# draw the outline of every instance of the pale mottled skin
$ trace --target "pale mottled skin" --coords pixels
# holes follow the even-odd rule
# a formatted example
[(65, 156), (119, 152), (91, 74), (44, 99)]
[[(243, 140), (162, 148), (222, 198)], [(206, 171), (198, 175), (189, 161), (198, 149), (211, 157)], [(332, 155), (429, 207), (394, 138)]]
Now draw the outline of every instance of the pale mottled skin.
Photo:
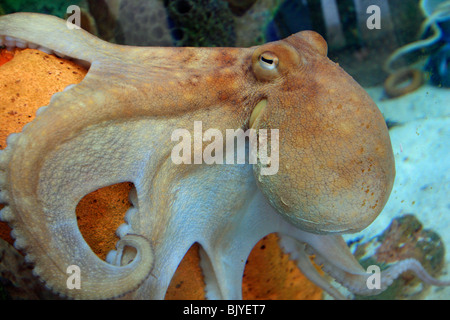
[[(250, 48), (144, 48), (120, 46), (104, 42), (81, 30), (69, 30), (61, 19), (37, 14), (16, 14), (0, 17), (0, 34), (39, 44), (90, 66), (88, 74), (81, 83), (53, 97), (50, 103), (23, 132), (8, 139), (8, 146), (0, 155), (0, 201), (7, 204), (0, 217), (12, 225), (17, 247), (23, 249), (28, 260), (35, 263), (35, 272), (53, 291), (75, 298), (111, 298), (121, 296), (140, 299), (163, 298), (171, 278), (183, 256), (193, 243), (200, 243), (207, 298), (241, 299), (241, 282), (247, 256), (259, 239), (272, 232), (280, 233), (282, 245), (308, 277), (336, 297), (342, 297), (312, 266), (305, 251), (305, 243), (330, 274), (352, 291), (364, 294), (374, 294), (365, 285), (366, 273), (353, 257), (339, 234), (363, 229), (377, 217), (387, 201), (395, 177), (394, 161), (387, 128), (377, 107), (364, 90), (336, 64), (326, 57), (327, 48), (324, 40), (315, 32), (300, 32), (284, 40)], [(280, 129), (280, 157), (278, 174), (260, 175), (260, 165), (175, 165), (169, 156), (175, 143), (169, 139), (176, 128), (192, 130), (194, 121), (202, 121), (203, 129), (216, 128), (225, 134), (226, 129), (248, 128), (253, 109), (262, 99), (267, 101), (265, 108), (254, 113), (252, 124), (255, 129)], [(127, 212), (124, 225), (118, 229), (120, 248), (103, 262), (92, 252), (79, 232), (75, 215), (75, 207), (80, 199), (95, 189), (124, 181), (132, 181), (136, 189), (129, 195), (134, 207)], [(427, 276), (416, 262), (407, 260), (383, 273), (382, 291), (400, 273), (409, 268), (417, 272), (425, 282), (445, 284)], [(80, 266), (83, 275), (82, 290), (68, 290), (66, 268), (74, 264)]]

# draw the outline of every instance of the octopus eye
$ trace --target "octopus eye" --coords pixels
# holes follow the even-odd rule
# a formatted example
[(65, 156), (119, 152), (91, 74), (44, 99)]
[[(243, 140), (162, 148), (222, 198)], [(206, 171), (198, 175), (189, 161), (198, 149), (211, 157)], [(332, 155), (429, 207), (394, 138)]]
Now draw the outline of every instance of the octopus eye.
[(282, 69), (284, 69), (282, 60), (280, 61), (279, 57), (283, 57), (284, 60), (284, 55), (281, 56), (278, 51), (284, 52), (281, 50), (284, 48), (278, 46), (274, 49), (278, 50), (276, 55), (273, 50), (267, 50), (273, 48), (267, 48), (266, 49), (267, 45), (256, 49), (252, 56), (252, 67), (254, 74), (258, 80), (263, 81), (270, 81), (274, 80), (280, 76)]
[(279, 61), (277, 56), (271, 52), (263, 52), (259, 57), (259, 63), (262, 68), (268, 70), (272, 70), (276, 68), (277, 68), (278, 64)]

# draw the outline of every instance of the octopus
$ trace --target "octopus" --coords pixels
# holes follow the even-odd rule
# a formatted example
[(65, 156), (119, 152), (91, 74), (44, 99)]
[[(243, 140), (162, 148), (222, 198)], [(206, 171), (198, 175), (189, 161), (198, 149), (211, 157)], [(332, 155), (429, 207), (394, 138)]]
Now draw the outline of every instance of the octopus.
[[(387, 202), (395, 176), (395, 165), (388, 130), (380, 112), (367, 93), (340, 67), (327, 57), (327, 44), (319, 34), (304, 30), (282, 40), (248, 48), (184, 48), (123, 46), (106, 42), (53, 16), (30, 13), (17, 13), (0, 17), (0, 44), (10, 48), (34, 48), (73, 60), (90, 70), (81, 82), (53, 95), (49, 105), (39, 109), (35, 119), (24, 127), (22, 132), (10, 135), (0, 157), (0, 219), (10, 225), (15, 246), (34, 267), (33, 272), (48, 288), (62, 296), (75, 299), (163, 299), (178, 265), (192, 244), (198, 244), (205, 285), (205, 296), (210, 299), (242, 299), (242, 275), (248, 255), (259, 240), (272, 233), (278, 234), (280, 245), (308, 278), (335, 298), (346, 298), (311, 262), (310, 254), (326, 273), (354, 293), (372, 296), (384, 290), (403, 272), (412, 269), (422, 281), (435, 285), (446, 285), (450, 283), (431, 277), (417, 260), (405, 259), (382, 271), (378, 288), (368, 286), (371, 275), (357, 262), (341, 235), (360, 231), (373, 222)], [(130, 182), (134, 186), (129, 196), (132, 204), (116, 233), (121, 238), (105, 260), (99, 258), (87, 244), (78, 227), (75, 208), (84, 196), (98, 189), (122, 182)], [(246, 161), (233, 163), (196, 161), (196, 154), (208, 151), (207, 128), (225, 136), (228, 130), (254, 131), (259, 142), (266, 141), (266, 150), (257, 149), (255, 162)], [(177, 142), (171, 137), (178, 128), (194, 135), (183, 135), (190, 143), (179, 164), (172, 158)], [(80, 270), (81, 287), (68, 286), (68, 270)], [(225, 147), (227, 141), (218, 139), (219, 135), (209, 135), (215, 146)], [(200, 141), (194, 132), (198, 123), (202, 125)], [(252, 145), (248, 143), (236, 149), (249, 151)]]

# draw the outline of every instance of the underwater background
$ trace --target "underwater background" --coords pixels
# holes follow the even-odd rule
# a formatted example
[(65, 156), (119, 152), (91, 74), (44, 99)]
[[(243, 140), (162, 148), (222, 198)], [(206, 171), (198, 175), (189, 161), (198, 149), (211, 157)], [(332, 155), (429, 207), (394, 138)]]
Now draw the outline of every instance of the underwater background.
[[(346, 239), (363, 266), (382, 261), (386, 264), (412, 255), (423, 263), (434, 276), (448, 279), (450, 274), (450, 164), (449, 160), (450, 140), (450, 69), (450, 1), (427, 0), (173, 0), (94, 0), (66, 1), (0, 0), (0, 14), (19, 12), (39, 12), (69, 18), (67, 7), (77, 4), (82, 10), (82, 27), (104, 40), (120, 44), (144, 46), (209, 46), (248, 47), (283, 38), (302, 30), (315, 30), (325, 37), (329, 47), (328, 57), (336, 62), (365, 88), (381, 110), (388, 126), (395, 157), (397, 173), (393, 190), (385, 208), (378, 218), (365, 230), (357, 234), (345, 235)], [(450, 288), (424, 286), (411, 277), (402, 277), (388, 290), (376, 298), (389, 299), (450, 299)]]

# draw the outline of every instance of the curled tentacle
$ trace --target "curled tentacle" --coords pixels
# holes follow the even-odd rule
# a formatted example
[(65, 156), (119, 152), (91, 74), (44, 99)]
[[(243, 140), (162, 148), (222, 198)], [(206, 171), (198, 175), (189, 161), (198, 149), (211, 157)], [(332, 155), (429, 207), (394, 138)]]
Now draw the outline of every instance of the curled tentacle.
[(402, 260), (392, 265), (387, 269), (382, 271), (379, 275), (380, 282), (378, 287), (371, 283), (371, 279), (372, 273), (350, 273), (337, 268), (331, 263), (322, 257), (318, 255), (316, 259), (317, 263), (323, 263), (323, 270), (329, 274), (345, 287), (353, 293), (361, 295), (376, 295), (386, 290), (392, 283), (396, 279), (405, 272), (410, 271), (414, 272), (420, 280), (427, 284), (438, 286), (446, 286), (450, 285), (450, 281), (445, 281), (434, 278), (427, 272), (418, 260), (414, 259), (408, 259)]
[[(41, 278), (49, 288), (61, 295), (79, 299), (113, 298), (124, 294), (135, 289), (148, 277), (153, 265), (153, 257), (151, 245), (148, 240), (141, 236), (133, 235), (126, 235), (118, 243), (119, 249), (127, 246), (135, 248), (137, 253), (133, 261), (127, 265), (120, 267), (114, 266), (101, 260), (92, 252), (79, 231), (75, 215), (75, 208), (78, 198), (71, 198), (62, 185), (67, 184), (69, 189), (73, 185), (62, 179), (58, 179), (50, 174), (51, 170), (44, 170), (42, 179), (36, 179), (37, 185), (31, 184), (33, 175), (32, 164), (17, 166), (20, 160), (26, 161), (26, 157), (23, 152), (32, 149), (38, 149), (46, 144), (26, 144), (29, 140), (26, 131), (8, 140), (8, 147), (0, 154), (0, 174), (4, 183), (1, 187), (2, 201), (8, 205), (1, 211), (1, 220), (9, 222), (13, 229), (12, 235), (15, 239), (15, 246), (19, 249), (25, 249), (27, 262), (32, 262), (35, 266), (33, 273)], [(71, 275), (69, 266), (78, 266), (81, 288), (70, 288), (68, 282)], [(54, 190), (46, 196), (42, 194), (41, 190)], [(27, 187), (22, 183), (13, 184), (12, 181), (26, 181)]]
[[(361, 295), (376, 295), (387, 289), (392, 283), (397, 278), (403, 273), (407, 271), (412, 271), (425, 283), (437, 286), (446, 286), (450, 285), (450, 281), (445, 281), (437, 279), (431, 276), (416, 259), (408, 259), (402, 260), (392, 265), (387, 269), (382, 271), (379, 275), (379, 284), (372, 283), (372, 272), (365, 271), (358, 262), (351, 254), (346, 244), (340, 236), (324, 236), (310, 235), (309, 239), (302, 238), (297, 240), (293, 238), (284, 236), (281, 243), (286, 252), (290, 253), (293, 259), (297, 260), (298, 267), (315, 283), (332, 296), (338, 299), (345, 298), (322, 277), (318, 273), (312, 266), (306, 253), (315, 254), (315, 261), (318, 265), (322, 265), (322, 269), (339, 283), (353, 293)], [(304, 241), (307, 244), (305, 249)]]
[[(97, 120), (88, 116), (79, 119), (79, 111), (87, 103), (73, 94), (84, 87), (88, 79), (84, 83), (54, 95), (48, 107), (39, 113), (35, 120), (24, 128), (20, 134), (13, 134), (7, 140), (8, 147), (0, 153), (0, 194), (1, 202), (7, 204), (0, 212), (0, 219), (9, 223), (13, 230), (12, 235), (15, 239), (15, 247), (24, 250), (28, 262), (35, 263), (34, 274), (38, 276), (54, 291), (64, 296), (82, 299), (114, 298), (137, 288), (148, 276), (153, 266), (153, 253), (149, 241), (142, 236), (127, 235), (119, 242), (119, 246), (134, 247), (137, 253), (132, 262), (123, 266), (115, 266), (103, 261), (94, 254), (82, 236), (78, 228), (75, 211), (78, 201), (87, 194), (101, 187), (123, 181), (128, 181), (132, 179), (126, 172), (135, 171), (128, 166), (124, 166), (114, 174), (107, 170), (116, 168), (112, 164), (118, 155), (117, 150), (110, 146), (110, 155), (99, 151), (99, 146), (112, 141), (100, 142), (96, 137), (110, 134), (114, 138), (118, 133), (104, 128), (100, 123), (93, 131)], [(77, 265), (80, 271), (81, 289), (70, 289), (67, 282), (70, 277), (69, 266)], [(102, 95), (92, 92), (85, 97), (100, 104), (109, 102)], [(93, 142), (77, 148), (77, 133)], [(114, 130), (124, 130), (123, 126), (118, 125)], [(82, 133), (82, 127), (90, 128)]]

